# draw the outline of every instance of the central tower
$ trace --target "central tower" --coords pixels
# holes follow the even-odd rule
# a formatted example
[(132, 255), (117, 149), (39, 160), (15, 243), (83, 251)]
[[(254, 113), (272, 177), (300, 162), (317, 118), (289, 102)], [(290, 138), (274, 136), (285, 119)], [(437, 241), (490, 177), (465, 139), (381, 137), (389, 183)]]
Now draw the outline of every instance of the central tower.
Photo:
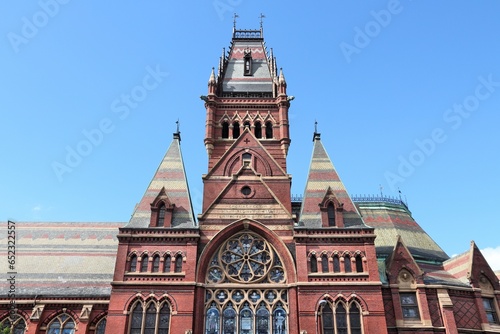
[(272, 50), (266, 50), (262, 28), (258, 30), (240, 30), (234, 29), (231, 44), (228, 53), (223, 49), (217, 74), (212, 70), (208, 84), (208, 95), (200, 97), (205, 101), (206, 113), (206, 129), (204, 141), (208, 156), (208, 173), (203, 176), (204, 186), (203, 211), (199, 218), (200, 227), (206, 232), (205, 236), (209, 241), (215, 232), (220, 231), (221, 226), (239, 219), (253, 219), (265, 224), (273, 230), (272, 224), (292, 231), (293, 223), (290, 196), (291, 177), (287, 174), (286, 157), (290, 143), (288, 113), (290, 99), (286, 92), (286, 82), (282, 71), (278, 72)]

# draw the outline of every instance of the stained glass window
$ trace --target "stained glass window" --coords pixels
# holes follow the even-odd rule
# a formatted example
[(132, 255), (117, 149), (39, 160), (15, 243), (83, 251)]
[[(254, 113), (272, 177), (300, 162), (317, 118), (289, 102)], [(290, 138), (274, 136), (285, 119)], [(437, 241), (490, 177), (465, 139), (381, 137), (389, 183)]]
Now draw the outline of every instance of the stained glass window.
[(333, 311), (331, 307), (330, 303), (325, 303), (321, 310), (322, 329), (323, 329), (322, 333), (325, 334), (334, 334), (334, 328)]
[(75, 325), (73, 319), (66, 314), (61, 314), (52, 321), (48, 328), (47, 334), (74, 334), (75, 332)]
[(273, 333), (276, 334), (285, 334), (287, 333), (287, 329), (286, 324), (287, 324), (286, 319), (286, 313), (285, 311), (281, 306), (280, 304), (276, 309), (273, 314), (273, 320), (274, 324)]
[(170, 314), (171, 314), (169, 305), (166, 301), (162, 304), (152, 301), (147, 304), (146, 312), (143, 312), (143, 306), (141, 302), (136, 303), (132, 311), (130, 321), (130, 334), (169, 334)]
[(350, 327), (351, 333), (349, 334), (361, 334), (361, 324), (360, 311), (356, 303), (352, 303), (349, 309), (349, 313)]
[(211, 307), (208, 310), (206, 314), (206, 329), (205, 333), (208, 334), (218, 334), (219, 332), (219, 312), (214, 303), (213, 303)]
[(336, 309), (336, 316), (335, 314), (336, 321), (337, 333), (340, 334), (347, 334), (347, 321), (346, 310), (343, 304), (344, 303), (338, 303)]
[(105, 334), (106, 322), (106, 318), (105, 318), (101, 320), (100, 320), (96, 328), (95, 334)]
[[(253, 313), (248, 304), (245, 304), (241, 311), (240, 312), (240, 334), (253, 334)], [(234, 334), (230, 332), (228, 333), (224, 332), (224, 334)]]
[(223, 313), (223, 334), (235, 334), (236, 332), (236, 312), (234, 308), (233, 307), (232, 303), (229, 303), (226, 307)]
[[(11, 329), (11, 333), (16, 334), (24, 334), (26, 329), (26, 325), (25, 321), (21, 316), (17, 315), (15, 315), (13, 319), (12, 319), (8, 317), (2, 322), (0, 327), (5, 326), (3, 327), (9, 328)], [(13, 320), (12, 322), (10, 321)]]
[(259, 308), (256, 313), (256, 326), (257, 334), (268, 334), (270, 329), (269, 326), (270, 318), (269, 320), (270, 315), (264, 303), (261, 303), (260, 307)]

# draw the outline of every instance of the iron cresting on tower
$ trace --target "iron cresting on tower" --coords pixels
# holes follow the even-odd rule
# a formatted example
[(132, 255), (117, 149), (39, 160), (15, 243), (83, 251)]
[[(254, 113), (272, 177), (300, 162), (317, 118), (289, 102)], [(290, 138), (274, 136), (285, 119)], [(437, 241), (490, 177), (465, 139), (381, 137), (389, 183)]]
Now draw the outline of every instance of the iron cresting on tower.
[(208, 94), (201, 96), (206, 110), (204, 145), (208, 156), (208, 169), (202, 177), (204, 186), (202, 212), (196, 217), (193, 209), (180, 145), (181, 137), (178, 130), (128, 223), (22, 223), (18, 228), (19, 278), (15, 314), (8, 316), (8, 290), (1, 286), (0, 323), (17, 333), (68, 334), (319, 334), (450, 333), (500, 333), (499, 319), (500, 287), (498, 278), (473, 242), (466, 252), (451, 259), (414, 220), (404, 201), (381, 196), (350, 197), (316, 129), (313, 135), (312, 153), (304, 194), (299, 198), (291, 196), (291, 177), (287, 171), (287, 154), (290, 146), (289, 111), (291, 99), (283, 71), (277, 67), (273, 51), (265, 48), (262, 25), (258, 30), (234, 30), (228, 52), (223, 51), (217, 71), (212, 69), (208, 82)]

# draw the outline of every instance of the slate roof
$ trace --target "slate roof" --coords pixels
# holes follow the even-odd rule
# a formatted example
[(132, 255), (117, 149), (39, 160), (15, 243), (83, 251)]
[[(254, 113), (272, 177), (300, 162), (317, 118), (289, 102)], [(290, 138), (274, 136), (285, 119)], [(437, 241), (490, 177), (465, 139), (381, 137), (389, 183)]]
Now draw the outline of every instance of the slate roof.
[[(113, 277), (118, 243), (117, 236), (119, 227), (123, 227), (125, 223), (94, 222), (90, 223), (74, 222), (16, 222), (16, 258), (14, 270), (16, 274), (16, 293), (17, 297), (28, 296), (88, 296), (109, 296), (111, 289), (110, 283)], [(0, 244), (7, 245), (6, 229), (1, 231), (0, 238)], [(3, 273), (14, 271), (7, 267), (7, 261), (1, 261), (0, 267)], [(0, 296), (8, 295), (7, 284), (0, 284)], [(0, 257), (7, 259), (6, 246), (0, 249)]]
[[(263, 92), (272, 93), (274, 80), (276, 76), (273, 57), (267, 55), (267, 53), (261, 31), (258, 30), (254, 31), (234, 31), (232, 42), (227, 58), (225, 55), (220, 67), (222, 82), (222, 93), (235, 92)], [(251, 51), (252, 65), (252, 70), (251, 75), (244, 75), (244, 56), (247, 51)], [(249, 37), (250, 33), (254, 33), (253, 37)]]
[(172, 228), (192, 228), (196, 226), (196, 222), (194, 217), (187, 179), (180, 147), (180, 134), (176, 133), (173, 140), (149, 185), (140, 202), (136, 207), (129, 222), (126, 227), (129, 228), (142, 228), (149, 227), (151, 216), (151, 204), (159, 194), (163, 187), (171, 203), (175, 205), (172, 221)]
[(401, 236), (410, 252), (417, 262), (429, 261), (431, 262), (440, 263), (448, 259), (448, 256), (439, 246), (421, 227), (413, 218), (410, 212), (404, 203), (397, 204), (379, 200), (381, 201), (359, 202), (355, 202), (365, 223), (369, 226), (374, 227), (376, 236), (375, 243), (378, 257), (386, 257), (390, 255), (397, 241), (397, 235)]
[(329, 187), (332, 189), (334, 195), (339, 202), (343, 204), (344, 227), (367, 227), (361, 218), (356, 207), (350, 197), (322, 143), (319, 134), (315, 132), (313, 152), (307, 181), (304, 193), (299, 221), (299, 225), (303, 224), (305, 227), (318, 228), (322, 226), (321, 217), (321, 213), (318, 206), (324, 198)]

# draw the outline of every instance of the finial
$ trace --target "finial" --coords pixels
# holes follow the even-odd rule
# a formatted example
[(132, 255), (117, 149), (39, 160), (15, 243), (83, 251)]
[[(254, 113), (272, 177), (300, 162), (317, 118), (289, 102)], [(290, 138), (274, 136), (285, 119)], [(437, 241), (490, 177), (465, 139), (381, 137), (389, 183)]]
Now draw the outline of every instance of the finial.
[(210, 76), (209, 80), (209, 84), (214, 84), (216, 83), (214, 71), (214, 67), (212, 67), (211, 75)]
[(173, 135), (174, 140), (175, 139), (178, 139), (180, 143), (181, 139), (180, 134), (180, 125), (179, 118), (176, 122), (176, 131)]
[(280, 68), (279, 81), (280, 84), (286, 84), (286, 82), (283, 72), (282, 68)]
[(262, 31), (263, 27), (263, 18), (266, 18), (264, 17), (266, 16), (261, 13), (259, 17), (260, 19), (260, 28)]
[(238, 13), (234, 13), (233, 16), (233, 30), (236, 30), (236, 18), (237, 18), (240, 16), (236, 14)]
[(381, 184), (379, 184), (380, 194), (382, 198), (383, 196), (383, 188)]
[(318, 133), (317, 126), (318, 123), (315, 119), (315, 130), (313, 136), (313, 143), (316, 140), (320, 140), (320, 133)]

